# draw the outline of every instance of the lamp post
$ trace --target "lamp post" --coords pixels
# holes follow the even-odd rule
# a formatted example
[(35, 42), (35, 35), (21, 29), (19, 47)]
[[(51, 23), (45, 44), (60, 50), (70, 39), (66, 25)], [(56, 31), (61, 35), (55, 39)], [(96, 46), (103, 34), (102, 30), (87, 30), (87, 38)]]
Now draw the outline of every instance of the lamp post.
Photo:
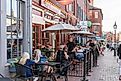
[(114, 56), (116, 56), (116, 32), (117, 26), (116, 21), (113, 27), (114, 29), (114, 34), (115, 32), (114, 37)]

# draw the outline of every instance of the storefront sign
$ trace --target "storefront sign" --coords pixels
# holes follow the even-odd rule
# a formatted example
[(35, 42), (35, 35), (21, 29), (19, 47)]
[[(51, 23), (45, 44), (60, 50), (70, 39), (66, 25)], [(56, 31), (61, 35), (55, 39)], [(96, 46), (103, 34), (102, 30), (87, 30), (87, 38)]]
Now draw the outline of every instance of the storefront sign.
[(32, 23), (41, 24), (43, 24), (44, 26), (45, 22), (44, 20), (43, 17), (33, 14), (32, 15)]
[(92, 25), (102, 25), (99, 23), (92, 23)]
[(88, 23), (87, 25), (88, 21), (81, 21), (79, 22), (81, 31), (88, 31)]
[(41, 5), (47, 8), (48, 9), (50, 9), (56, 13), (59, 14), (62, 12), (57, 8), (51, 4), (47, 2), (45, 1), (47, 0), (41, 0)]

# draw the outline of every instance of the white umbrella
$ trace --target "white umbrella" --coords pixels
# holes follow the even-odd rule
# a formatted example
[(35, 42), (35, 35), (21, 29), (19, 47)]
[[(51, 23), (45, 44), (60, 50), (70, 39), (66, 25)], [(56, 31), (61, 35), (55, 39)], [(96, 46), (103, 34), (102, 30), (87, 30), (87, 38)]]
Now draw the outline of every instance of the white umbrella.
[(70, 32), (73, 34), (81, 34), (88, 35), (92, 35), (94, 34), (87, 31), (77, 31), (75, 32)]
[(55, 33), (57, 31), (59, 31), (60, 34), (60, 31), (67, 32), (75, 30), (79, 30), (77, 28), (69, 24), (63, 23), (59, 23), (61, 24), (56, 24), (42, 30), (42, 31), (47, 32), (53, 32), (52, 36), (53, 38), (52, 43), (53, 41), (53, 48), (55, 48), (55, 40), (56, 40), (54, 32)]
[(42, 30), (43, 31), (51, 31), (49, 32), (60, 31), (61, 30), (66, 31), (77, 30), (77, 28), (69, 24), (63, 23), (65, 24), (56, 24)]

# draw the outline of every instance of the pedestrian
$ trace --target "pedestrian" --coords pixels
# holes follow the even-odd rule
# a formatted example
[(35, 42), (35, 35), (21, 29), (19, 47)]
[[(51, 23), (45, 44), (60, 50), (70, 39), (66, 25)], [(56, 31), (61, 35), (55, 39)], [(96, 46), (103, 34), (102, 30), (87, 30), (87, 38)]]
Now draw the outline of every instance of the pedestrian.
[(100, 54), (104, 56), (104, 52), (103, 54), (104, 51), (104, 47), (103, 44), (101, 44), (100, 49)]
[(89, 46), (91, 47), (91, 51), (93, 56), (93, 67), (96, 67), (97, 65), (97, 54), (98, 56), (96, 49), (96, 45), (94, 40), (90, 40), (90, 42)]
[(109, 45), (108, 42), (106, 46), (107, 48), (108, 49), (109, 49)]
[(117, 55), (118, 55), (120, 60), (119, 63), (119, 69), (120, 73), (119, 80), (121, 80), (121, 44), (120, 44), (117, 51)]

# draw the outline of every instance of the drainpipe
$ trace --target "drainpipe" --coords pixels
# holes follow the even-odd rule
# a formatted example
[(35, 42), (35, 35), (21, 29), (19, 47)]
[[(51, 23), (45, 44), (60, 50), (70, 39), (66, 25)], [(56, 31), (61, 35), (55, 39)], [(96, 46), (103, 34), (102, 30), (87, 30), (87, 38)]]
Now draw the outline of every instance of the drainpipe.
[[(6, 70), (5, 65), (7, 62), (7, 42), (6, 29), (7, 28), (6, 25), (6, 0), (0, 0), (0, 73), (6, 76), (7, 74), (8, 76), (8, 72), (5, 72), (9, 70)], [(3, 27), (4, 27), (4, 28), (3, 29)]]

